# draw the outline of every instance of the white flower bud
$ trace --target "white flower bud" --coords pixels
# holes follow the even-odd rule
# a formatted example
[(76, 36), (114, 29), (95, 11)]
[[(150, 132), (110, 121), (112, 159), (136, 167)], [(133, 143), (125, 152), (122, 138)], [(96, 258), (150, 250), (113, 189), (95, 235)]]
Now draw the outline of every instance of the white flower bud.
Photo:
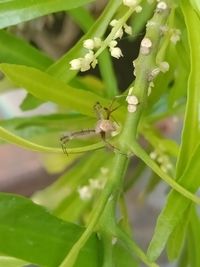
[(121, 39), (123, 35), (123, 30), (121, 27), (115, 34), (114, 39), (120, 38)]
[(151, 48), (152, 46), (152, 42), (149, 38), (145, 37), (141, 42), (141, 46), (147, 48)]
[(151, 159), (154, 160), (156, 159), (158, 155), (157, 155), (156, 151), (152, 151), (149, 156), (150, 156)]
[(123, 0), (123, 4), (126, 6), (131, 7), (136, 7), (134, 6), (138, 5), (139, 1), (137, 0)]
[(85, 49), (93, 50), (95, 45), (94, 40), (90, 39), (88, 39), (83, 42), (83, 47), (87, 48)]
[(167, 9), (167, 4), (163, 1), (159, 2), (158, 1), (157, 8), (158, 10), (163, 11)]
[(181, 31), (178, 29), (173, 29), (173, 32), (170, 38), (170, 41), (175, 44), (179, 41), (180, 41), (180, 39)]
[(117, 58), (118, 59), (123, 56), (121, 49), (118, 47), (113, 47), (115, 48), (110, 48), (111, 56)]
[(117, 45), (117, 41), (113, 40), (109, 43), (109, 47), (112, 48), (113, 48)]
[(115, 19), (110, 22), (110, 26), (115, 27), (113, 26), (117, 26), (116, 25), (118, 21), (118, 20)]
[(137, 97), (133, 95), (130, 95), (126, 97), (126, 102), (127, 100), (128, 104), (133, 105), (137, 105), (139, 102)]
[(169, 69), (169, 63), (165, 61), (159, 63), (159, 67), (160, 71), (164, 73), (168, 71)]
[(94, 59), (94, 52), (90, 50), (89, 52), (85, 54), (84, 59), (91, 63)]
[(128, 35), (132, 35), (132, 30), (131, 26), (130, 26), (126, 24), (124, 24), (124, 30)]
[(92, 191), (90, 187), (88, 186), (84, 186), (80, 188), (79, 187), (78, 191), (80, 199), (85, 200), (83, 201), (90, 200), (92, 197)]
[(128, 107), (128, 111), (129, 113), (133, 113), (137, 110), (137, 106), (135, 105), (130, 105), (129, 103)]
[(81, 68), (81, 58), (77, 58), (79, 59), (74, 59), (71, 61), (70, 62), (71, 68), (69, 69), (74, 70), (80, 70)]
[(143, 9), (142, 6), (138, 5), (137, 7), (136, 5), (135, 11), (136, 13), (140, 13), (142, 10)]

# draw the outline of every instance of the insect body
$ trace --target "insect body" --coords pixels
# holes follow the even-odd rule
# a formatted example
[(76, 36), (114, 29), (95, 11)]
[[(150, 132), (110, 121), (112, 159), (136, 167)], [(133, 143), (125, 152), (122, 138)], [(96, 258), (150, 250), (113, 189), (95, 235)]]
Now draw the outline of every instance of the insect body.
[(108, 142), (106, 138), (108, 134), (111, 134), (117, 130), (117, 126), (114, 120), (111, 120), (111, 113), (117, 109), (118, 107), (112, 109), (113, 101), (112, 101), (111, 105), (107, 108), (103, 108), (99, 102), (97, 102), (94, 106), (94, 110), (96, 114), (98, 120), (94, 129), (89, 129), (73, 132), (65, 135), (60, 138), (61, 145), (64, 153), (67, 154), (67, 152), (66, 145), (68, 141), (73, 139), (76, 138), (82, 137), (84, 136), (97, 135), (99, 134), (102, 139), (107, 147), (114, 149), (115, 147)]

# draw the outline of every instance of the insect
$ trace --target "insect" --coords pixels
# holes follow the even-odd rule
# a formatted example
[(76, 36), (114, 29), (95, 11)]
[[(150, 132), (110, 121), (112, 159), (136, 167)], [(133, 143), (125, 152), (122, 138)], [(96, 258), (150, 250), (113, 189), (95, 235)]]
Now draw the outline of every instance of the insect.
[(120, 106), (118, 106), (114, 108), (112, 107), (114, 102), (114, 100), (113, 100), (108, 108), (104, 107), (98, 102), (93, 107), (96, 114), (97, 119), (97, 123), (93, 129), (87, 129), (79, 131), (72, 132), (68, 134), (63, 135), (60, 139), (61, 144), (62, 148), (64, 154), (68, 154), (67, 152), (67, 148), (66, 146), (67, 142), (75, 138), (84, 137), (82, 136), (100, 135), (101, 138), (107, 147), (111, 149), (116, 149), (114, 146), (107, 141), (107, 135), (112, 133), (118, 130), (117, 124), (111, 114), (116, 110)]

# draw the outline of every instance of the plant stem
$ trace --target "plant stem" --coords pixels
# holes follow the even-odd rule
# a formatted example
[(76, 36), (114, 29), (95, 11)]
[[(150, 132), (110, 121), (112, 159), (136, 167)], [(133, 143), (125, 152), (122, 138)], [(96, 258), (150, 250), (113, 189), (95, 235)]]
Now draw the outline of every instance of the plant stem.
[(72, 267), (74, 264), (81, 249), (85, 244), (88, 239), (94, 230), (100, 220), (102, 214), (106, 205), (108, 202), (110, 198), (114, 197), (113, 193), (120, 191), (121, 187), (121, 184), (123, 180), (124, 173), (126, 169), (127, 165), (127, 158), (125, 155), (118, 153), (115, 158), (114, 161), (112, 170), (113, 170), (99, 200), (91, 215), (91, 218), (89, 223), (86, 229), (79, 239), (74, 245), (64, 260), (59, 267)]
[(146, 264), (147, 266), (152, 267), (159, 267), (159, 265), (153, 262), (150, 262), (147, 258), (145, 254), (129, 236), (119, 228), (117, 228), (116, 233), (117, 231), (117, 236), (129, 249), (132, 252), (140, 258), (140, 260)]
[[(60, 267), (72, 267), (74, 264), (81, 248), (83, 247), (100, 220), (105, 208), (107, 205), (110, 197), (113, 197), (117, 202), (119, 194), (123, 188), (123, 178), (127, 167), (128, 159), (126, 156), (129, 149), (126, 145), (132, 143), (136, 140), (138, 125), (146, 99), (148, 86), (148, 75), (153, 67), (154, 67), (155, 55), (157, 51), (160, 39), (160, 25), (163, 25), (166, 21), (168, 13), (168, 10), (164, 11), (155, 13), (153, 19), (152, 19), (156, 26), (147, 29), (147, 36), (152, 40), (153, 46), (150, 55), (144, 55), (140, 54), (138, 59), (136, 63), (136, 70), (137, 76), (135, 82), (133, 93), (137, 96), (140, 102), (139, 107), (135, 113), (129, 113), (128, 112), (123, 131), (119, 138), (119, 143), (121, 152), (116, 154), (115, 158), (113, 163), (112, 172), (99, 200), (96, 207), (92, 213), (90, 222), (87, 228), (78, 241), (74, 245), (67, 256), (61, 264)], [(146, 261), (145, 256), (141, 251), (138, 251), (138, 254), (143, 261)], [(108, 43), (109, 43), (114, 31), (116, 30), (114, 26), (112, 34), (105, 41), (106, 47)], [(132, 13), (132, 8), (126, 13), (125, 22)], [(126, 242), (129, 247), (132, 246), (127, 238)], [(158, 265), (152, 263), (150, 266), (148, 262), (148, 266), (154, 267)], [(98, 49), (98, 53), (100, 53)]]

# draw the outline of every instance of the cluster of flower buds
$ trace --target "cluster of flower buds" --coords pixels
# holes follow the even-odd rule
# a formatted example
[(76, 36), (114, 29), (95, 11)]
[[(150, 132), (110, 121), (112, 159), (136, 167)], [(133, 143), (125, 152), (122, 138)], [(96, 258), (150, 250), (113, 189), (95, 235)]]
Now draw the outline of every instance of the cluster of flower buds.
[(172, 170), (173, 166), (171, 162), (170, 161), (169, 155), (168, 157), (167, 155), (162, 152), (164, 151), (159, 150), (155, 150), (150, 153), (150, 155), (151, 159), (156, 161), (160, 166), (161, 170), (166, 173)]
[(103, 167), (100, 169), (101, 175), (99, 178), (94, 179), (89, 179), (89, 183), (88, 184), (78, 188), (78, 191), (77, 189), (80, 199), (81, 199), (85, 201), (91, 200), (94, 195), (97, 189), (98, 190), (103, 190), (104, 187), (106, 183), (106, 176), (109, 170), (107, 168)]
[(139, 102), (138, 98), (134, 95), (132, 95), (133, 88), (132, 86), (129, 90), (128, 96), (126, 98), (127, 104), (128, 102), (128, 108), (127, 106), (128, 112), (133, 113), (137, 110), (137, 105), (138, 107)]
[[(97, 51), (103, 51), (102, 47), (109, 47), (109, 49), (111, 56), (118, 59), (123, 56), (121, 49), (117, 46), (117, 38), (121, 39), (124, 33), (124, 32), (131, 36), (132, 32), (132, 28), (125, 23), (123, 23), (119, 20), (114, 19), (110, 22), (110, 26), (113, 28), (110, 34), (109, 35), (103, 42), (100, 38), (96, 37), (92, 38), (94, 39), (88, 39), (83, 42), (83, 47), (87, 49), (88, 49), (88, 51), (85, 55), (84, 57), (74, 59), (70, 61), (71, 68), (69, 69), (83, 72), (88, 70), (92, 67), (93, 68), (95, 68), (96, 64), (98, 63), (97, 58), (100, 53), (100, 52)], [(142, 1), (140, 0), (123, 0), (123, 4), (133, 9), (137, 13), (142, 12), (142, 7), (138, 4)], [(111, 35), (111, 39), (107, 38)], [(106, 43), (108, 39), (109, 39), (109, 43)]]
[(83, 47), (87, 49), (88, 49), (88, 51), (83, 58), (72, 59), (74, 60), (70, 61), (71, 69), (72, 70), (79, 70), (83, 72), (89, 70), (91, 66), (92, 66), (94, 69), (97, 63), (97, 60), (95, 56), (94, 49), (98, 49), (101, 45), (102, 42), (100, 38), (96, 37), (92, 38), (94, 39), (88, 39), (83, 42)]

